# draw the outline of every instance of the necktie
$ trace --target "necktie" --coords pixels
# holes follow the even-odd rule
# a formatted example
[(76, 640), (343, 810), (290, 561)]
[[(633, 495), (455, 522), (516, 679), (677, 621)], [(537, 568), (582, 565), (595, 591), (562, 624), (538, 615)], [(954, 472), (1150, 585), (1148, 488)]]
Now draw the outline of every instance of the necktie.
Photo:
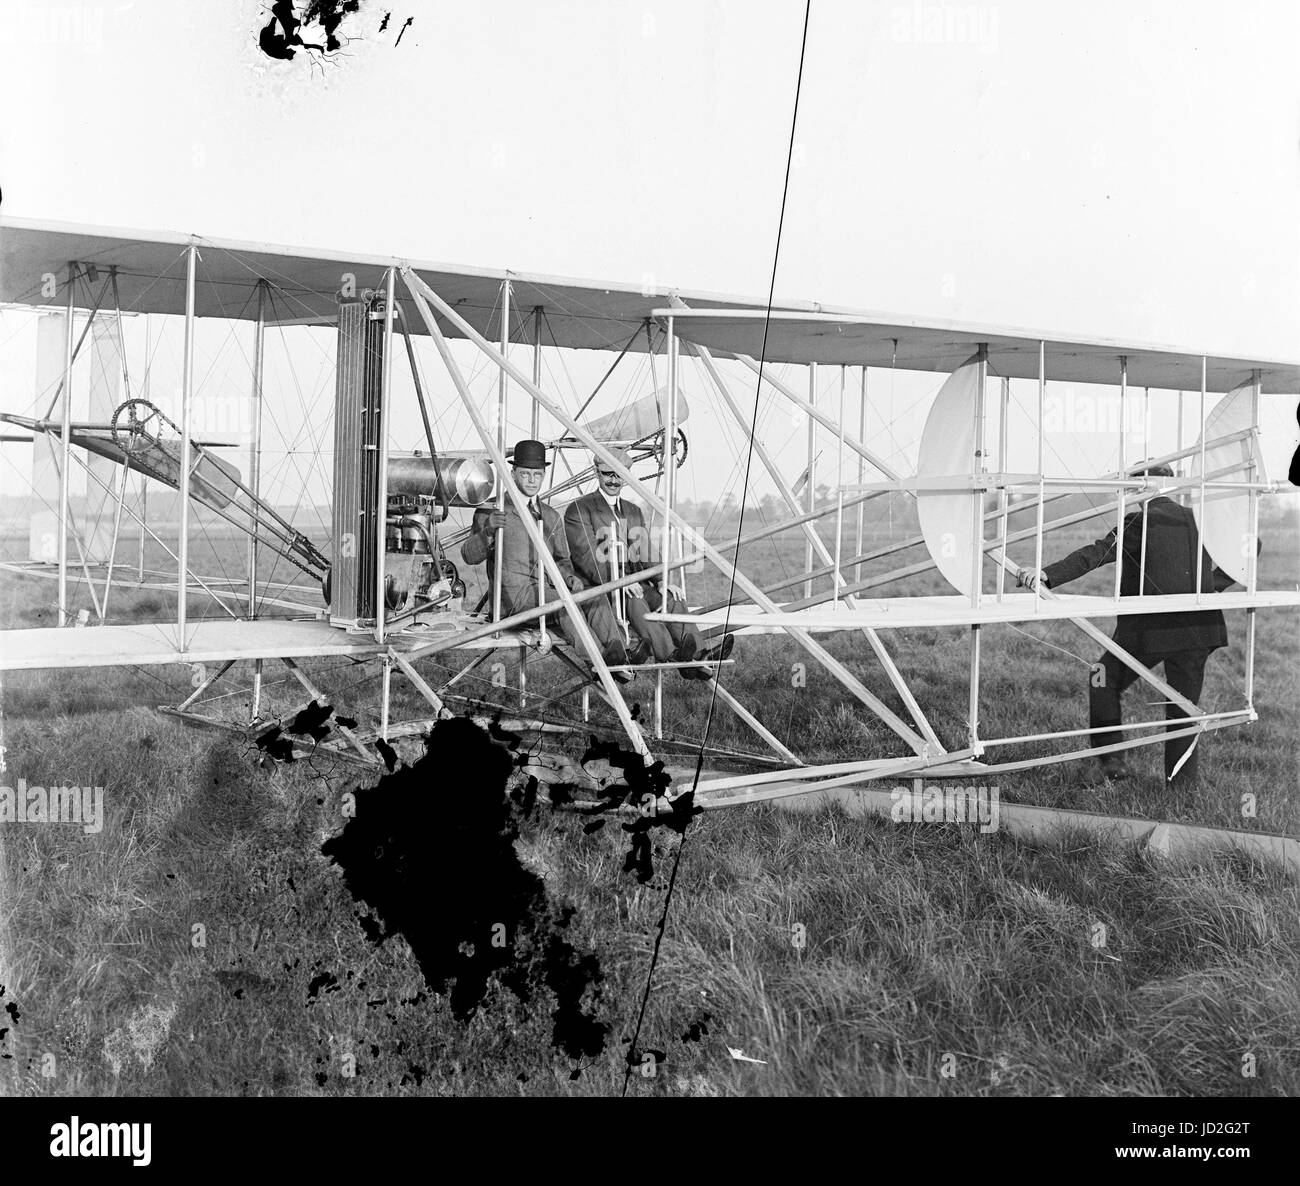
[[(530, 580), (536, 580), (538, 559), (536, 550), (530, 539), (528, 545), (528, 551), (530, 571)], [(544, 537), (544, 527), (540, 510), (536, 499), (530, 499), (528, 503), (529, 512), (537, 524)]]
[(611, 505), (614, 518), (612, 525), (618, 564), (621, 573), (627, 567), (627, 542), (625, 528), (625, 519), (622, 506), (621, 499), (615, 499)]

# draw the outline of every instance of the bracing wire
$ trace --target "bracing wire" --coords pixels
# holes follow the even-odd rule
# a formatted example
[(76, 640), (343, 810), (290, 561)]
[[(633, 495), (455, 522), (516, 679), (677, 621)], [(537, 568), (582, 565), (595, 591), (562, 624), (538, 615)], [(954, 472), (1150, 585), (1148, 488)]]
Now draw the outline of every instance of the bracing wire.
[[(806, 50), (811, 0), (806, 0), (794, 99), (778, 224), (755, 388), (754, 407), (750, 427), (750, 444), (745, 470), (737, 532), (738, 542), (743, 531), (745, 506), (753, 455), (753, 440), (760, 402), (767, 345), (794, 149), (794, 140)], [(689, 827), (689, 822), (682, 829), (680, 841), (675, 852), (642, 997), (625, 1071), (622, 1095), (626, 1095), (633, 1065), (632, 1056), (638, 1049), (638, 1041), (649, 1000), (654, 973), (666, 928), (673, 894)], [(698, 785), (716, 709), (718, 678), (714, 678), (705, 724), (703, 741), (698, 751), (692, 785), (692, 794)], [(733, 560), (723, 634), (727, 631), (736, 581), (736, 564)], [(667, 604), (667, 580), (661, 594), (663, 605)]]

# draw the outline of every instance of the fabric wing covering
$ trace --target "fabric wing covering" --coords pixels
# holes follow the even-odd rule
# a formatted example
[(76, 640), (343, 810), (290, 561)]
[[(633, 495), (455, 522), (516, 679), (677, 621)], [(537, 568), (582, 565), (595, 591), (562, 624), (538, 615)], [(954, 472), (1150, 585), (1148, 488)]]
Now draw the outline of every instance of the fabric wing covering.
[[(975, 443), (974, 406), (980, 371), (973, 357), (949, 376), (935, 397), (920, 440), (916, 477), (920, 478), (973, 474)], [(944, 578), (959, 592), (969, 597), (972, 587), (972, 550), (974, 546), (974, 514), (979, 495), (974, 492), (917, 490), (918, 517), (927, 550)]]
[[(1251, 385), (1247, 383), (1237, 387), (1222, 398), (1206, 419), (1203, 439), (1206, 443), (1204, 471), (1209, 481), (1240, 481), (1263, 480), (1263, 472), (1255, 472), (1252, 428), (1255, 422)], [(1190, 494), (1192, 509), (1203, 535), (1204, 546), (1218, 567), (1245, 586), (1248, 581), (1250, 557), (1254, 548), (1248, 543), (1251, 528), (1250, 497), (1248, 491), (1207, 490), (1204, 502), (1204, 520), (1202, 524), (1202, 501), (1198, 489), (1192, 488)], [(1197, 479), (1202, 475), (1200, 448), (1190, 456), (1189, 477)], [(1226, 436), (1239, 437), (1216, 446), (1209, 443)]]

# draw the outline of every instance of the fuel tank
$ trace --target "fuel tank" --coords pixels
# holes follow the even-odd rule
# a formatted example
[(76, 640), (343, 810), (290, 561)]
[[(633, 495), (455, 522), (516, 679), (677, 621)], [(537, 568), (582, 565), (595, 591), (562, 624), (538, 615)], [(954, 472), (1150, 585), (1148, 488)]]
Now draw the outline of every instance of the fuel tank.
[(486, 504), (491, 498), (495, 483), (494, 467), (491, 459), (482, 452), (461, 451), (439, 452), (436, 467), (433, 458), (423, 453), (389, 453), (387, 490), (390, 495), (434, 495), (439, 503), (447, 502), (452, 507), (474, 508)]

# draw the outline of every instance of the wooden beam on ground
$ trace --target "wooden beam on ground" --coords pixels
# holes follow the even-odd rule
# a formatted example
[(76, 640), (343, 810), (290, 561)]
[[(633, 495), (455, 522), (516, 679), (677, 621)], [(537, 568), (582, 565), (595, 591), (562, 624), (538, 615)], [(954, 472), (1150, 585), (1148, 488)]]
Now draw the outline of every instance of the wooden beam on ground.
[[(1218, 828), (1002, 802), (998, 800), (996, 829), (1031, 844), (1052, 844), (1072, 833), (1085, 832), (1100, 842), (1137, 843), (1153, 855), (1195, 857), (1209, 852), (1230, 850), (1257, 860), (1278, 862), (1293, 876), (1300, 876), (1300, 840), (1286, 836)], [(785, 809), (807, 811), (837, 804), (851, 816), (872, 816), (892, 820), (901, 815), (910, 820), (923, 820), (925, 799), (913, 789), (880, 790), (860, 787), (840, 787), (812, 794), (794, 794), (776, 800)]]

